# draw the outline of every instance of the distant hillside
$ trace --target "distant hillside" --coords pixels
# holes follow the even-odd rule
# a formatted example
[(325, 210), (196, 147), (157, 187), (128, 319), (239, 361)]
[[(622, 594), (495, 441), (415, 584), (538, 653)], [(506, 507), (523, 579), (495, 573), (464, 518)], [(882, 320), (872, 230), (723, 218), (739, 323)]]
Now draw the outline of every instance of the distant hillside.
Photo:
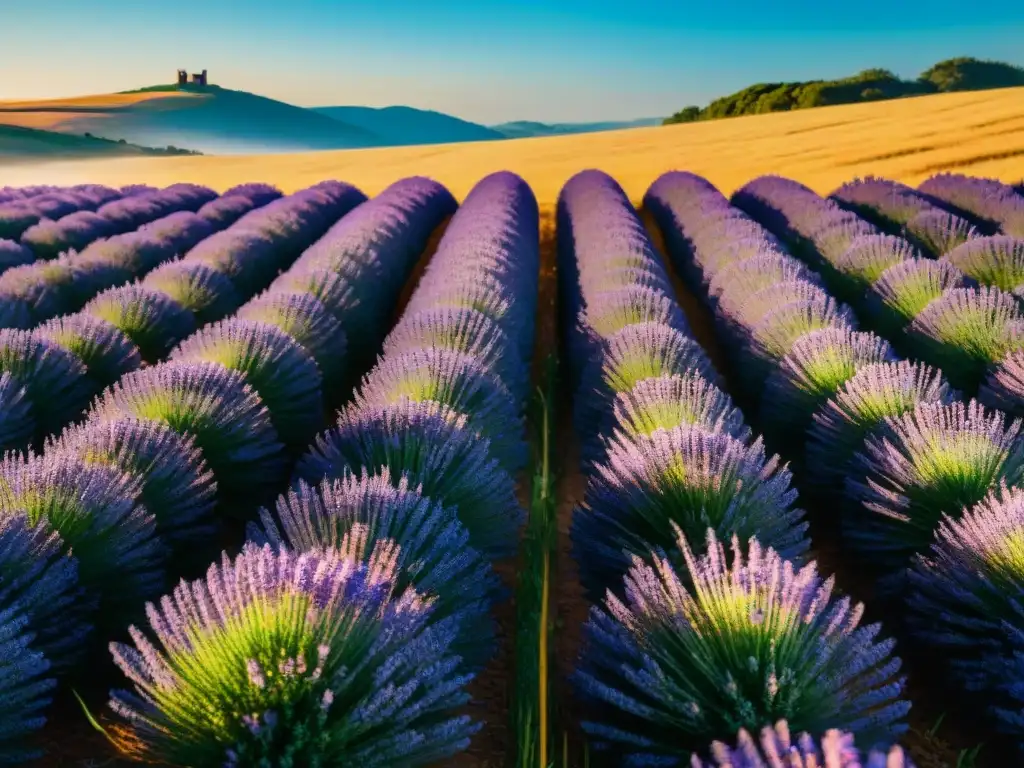
[(516, 121), (490, 126), (491, 129), (501, 134), (506, 138), (525, 138), (576, 134), (618, 130), (659, 125), (664, 122), (663, 118), (644, 118), (628, 121), (615, 121), (584, 123), (545, 123), (529, 121)]
[(129, 142), (152, 146), (186, 146), (210, 153), (278, 152), (379, 146), (384, 142), (371, 132), (313, 111), (250, 93), (212, 86), (190, 86), (181, 87), (159, 86), (121, 94), (46, 102), (0, 102), (0, 123), (55, 130), (66, 133), (121, 136)]
[(8, 162), (14, 159), (35, 161), (49, 159), (92, 158), (104, 156), (168, 156), (197, 155), (201, 153), (170, 146), (163, 148), (153, 148), (128, 143), (124, 140), (112, 140), (86, 134), (81, 136), (18, 126), (0, 125), (0, 162)]
[(731, 95), (712, 101), (707, 107), (688, 106), (666, 119), (665, 124), (681, 123), (753, 114), (794, 110), (824, 106), (875, 101), (954, 91), (973, 91), (1024, 86), (1024, 68), (1002, 63), (963, 57), (939, 62), (924, 72), (915, 80), (902, 80), (889, 70), (870, 69), (839, 80), (756, 84)]
[(506, 138), (503, 134), (490, 128), (443, 113), (404, 106), (377, 108), (355, 106), (313, 107), (316, 112), (372, 133), (382, 144), (395, 146), (497, 140)]

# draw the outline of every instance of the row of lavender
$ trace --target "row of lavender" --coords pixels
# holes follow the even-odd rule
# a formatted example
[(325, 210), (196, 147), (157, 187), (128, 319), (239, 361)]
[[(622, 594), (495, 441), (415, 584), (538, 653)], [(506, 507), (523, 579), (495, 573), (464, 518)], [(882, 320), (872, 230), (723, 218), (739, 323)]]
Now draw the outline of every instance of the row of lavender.
[[(895, 607), (901, 630), (945, 654), (964, 689), (979, 692), (979, 702), (1005, 731), (1020, 737), (1021, 676), (1014, 668), (1019, 640), (1013, 637), (1024, 630), (1017, 608), (1022, 574), (1010, 553), (1024, 530), (1024, 493), (1016, 489), (1024, 478), (1024, 440), (1019, 423), (974, 401), (964, 404), (936, 368), (899, 360), (886, 342), (872, 333), (857, 331), (853, 313), (826, 293), (819, 275), (788, 253), (780, 241), (732, 204), (705, 180), (687, 173), (663, 175), (649, 190), (644, 205), (656, 213), (673, 256), (695, 290), (708, 298), (723, 334), (736, 346), (736, 364), (750, 370), (748, 354), (758, 362), (755, 375), (742, 377), (764, 427), (791, 458), (802, 463), (822, 508), (839, 512), (843, 544), (878, 582), (876, 599)], [(742, 201), (757, 188), (759, 205), (792, 212), (803, 209), (765, 191), (787, 189), (778, 180), (754, 180), (734, 196)], [(819, 233), (829, 228), (819, 221)]]
[(781, 177), (762, 177), (747, 184), (734, 195), (733, 202), (790, 244), (794, 254), (821, 272), (826, 284), (855, 308), (866, 323), (890, 340), (901, 354), (939, 366), (952, 384), (992, 405), (1018, 415), (1024, 409), (1018, 377), (1024, 364), (1024, 314), (1017, 298), (994, 285), (976, 285), (1014, 260), (1012, 253), (1020, 249), (1019, 242), (1003, 237), (1004, 246), (992, 242), (1000, 238), (974, 238), (936, 260), (921, 256), (908, 240), (880, 233), (875, 227), (798, 183)]
[(0, 275), (0, 295), (3, 299), (3, 309), (0, 313), (0, 327), (29, 328), (56, 316), (76, 311), (103, 290), (140, 278), (158, 266), (188, 251), (204, 239), (230, 226), (247, 213), (280, 197), (282, 193), (266, 184), (247, 184), (232, 188), (218, 198), (209, 188), (180, 184), (163, 190), (114, 201), (100, 208), (110, 220), (119, 220), (123, 234), (94, 239), (80, 251), (69, 250), (54, 260), (40, 259), (13, 266)]
[[(575, 413), (589, 480), (584, 503), (574, 511), (571, 537), (585, 590), (596, 605), (584, 630), (584, 646), (574, 681), (588, 712), (583, 727), (615, 765), (698, 765), (710, 743), (713, 765), (798, 764), (857, 759), (851, 736), (831, 728), (857, 732), (861, 743), (892, 742), (910, 705), (898, 699), (902, 685), (891, 641), (875, 642), (878, 626), (858, 627), (861, 608), (832, 593), (831, 580), (823, 581), (807, 558), (809, 543), (787, 469), (766, 453), (720, 385), (719, 376), (690, 332), (666, 273), (628, 199), (612, 178), (587, 170), (567, 182), (558, 206), (559, 266), (570, 334), (567, 343), (577, 390)], [(890, 754), (872, 753), (870, 760), (903, 765), (902, 751), (895, 746)], [(793, 744), (790, 727), (825, 736), (820, 744), (805, 736)], [(749, 734), (762, 732), (760, 750)]]
[[(15, 743), (40, 724), (56, 679), (75, 678), (94, 643), (122, 633), (125, 623), (140, 614), (143, 601), (160, 595), (173, 577), (205, 564), (217, 549), (218, 516), (254, 505), (282, 487), (290, 462), (275, 423), (297, 432), (291, 400), (281, 394), (289, 387), (302, 396), (313, 385), (315, 397), (302, 401), (314, 410), (314, 418), (302, 414), (310, 439), (320, 423), (322, 375), (315, 361), (317, 333), (325, 331), (335, 355), (345, 349), (339, 322), (311, 291), (307, 297), (291, 291), (282, 276), (280, 290), (268, 290), (238, 311), (242, 318), (218, 323), (181, 342), (169, 362), (127, 373), (96, 400), (84, 421), (48, 443), (42, 455), (9, 455), (4, 459), (0, 489), (0, 605), (7, 620), (3, 632), (10, 644), (3, 671), (10, 683), (2, 708), (3, 755), (18, 755)], [(321, 234), (325, 234), (286, 275), (299, 276), (330, 268), (331, 258), (313, 253), (329, 251), (332, 237), (348, 243), (331, 225), (366, 198), (357, 189), (327, 181), (258, 209), (187, 255), (217, 270), (236, 299), (252, 296)], [(348, 303), (371, 302), (377, 285), (368, 278), (346, 286)], [(139, 360), (138, 347), (115, 327), (130, 359)], [(35, 361), (53, 358), (55, 347), (40, 341)]]
[(838, 201), (874, 220), (879, 226), (891, 228), (893, 234), (905, 233), (913, 237), (920, 232), (919, 245), (937, 257), (978, 234), (990, 235), (999, 234), (1024, 239), (1024, 196), (1015, 188), (994, 179), (972, 177), (958, 174), (942, 173), (926, 179), (917, 189), (891, 180), (869, 177), (842, 185), (831, 196)]
[[(133, 724), (133, 738), (143, 756), (175, 764), (353, 764), (375, 766), (428, 764), (464, 748), (477, 727), (463, 711), (466, 684), (492, 653), (494, 633), (489, 609), (500, 588), (490, 560), (514, 552), (521, 515), (511, 474), (523, 464), (521, 415), (533, 330), (539, 260), (537, 206), (527, 185), (508, 173), (481, 180), (456, 213), (397, 326), (384, 341), (384, 353), (334, 427), (299, 461), (292, 489), (249, 530), (250, 542), (238, 558), (211, 568), (206, 581), (180, 588), (150, 619), (161, 650), (137, 631), (136, 648), (114, 646), (115, 657), (136, 684), (136, 693), (115, 693), (113, 706)], [(408, 179), (353, 213), (347, 233), (333, 244), (331, 257), (344, 275), (355, 269), (385, 288), (415, 258), (434, 225), (456, 205), (439, 184)], [(187, 702), (213, 701), (219, 717), (199, 717)], [(220, 607), (217, 617), (202, 613), (201, 605), (213, 602)], [(377, 258), (356, 264), (357, 251), (375, 253)], [(372, 332), (361, 320), (354, 323), (361, 334)], [(372, 317), (375, 310), (362, 304), (355, 309)], [(391, 203), (372, 206), (390, 193)]]
[[(366, 198), (357, 190), (331, 181), (253, 209), (228, 228), (203, 239), (182, 258), (150, 273), (143, 281), (103, 290), (75, 314), (58, 316), (33, 331), (0, 329), (0, 388), (7, 406), (0, 444), (4, 449), (40, 447), (45, 439), (79, 417), (94, 396), (131, 371), (163, 359), (173, 347), (203, 325), (231, 314), (266, 285), (337, 219)], [(131, 274), (140, 262), (148, 262), (153, 253), (146, 236), (118, 246), (116, 256)], [(179, 232), (179, 240), (192, 240), (187, 223), (185, 232)], [(68, 306), (56, 298), (53, 307)], [(46, 306), (48, 301), (41, 298), (37, 305)]]

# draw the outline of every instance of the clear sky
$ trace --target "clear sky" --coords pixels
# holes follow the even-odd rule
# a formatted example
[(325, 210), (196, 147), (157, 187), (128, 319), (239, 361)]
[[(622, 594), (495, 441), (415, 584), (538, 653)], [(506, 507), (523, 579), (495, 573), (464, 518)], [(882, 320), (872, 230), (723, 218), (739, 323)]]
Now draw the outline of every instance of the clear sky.
[(209, 70), (211, 82), (306, 106), (358, 104), (372, 106), (400, 104), (439, 110), (487, 124), (509, 120), (580, 121), (664, 116), (692, 102), (698, 105), (757, 81), (837, 77), (876, 65), (910, 78), (939, 59), (962, 55), (1024, 63), (1024, 2), (1013, 0), (605, 0), (369, 0), (363, 3), (329, 0), (0, 0), (0, 99), (56, 97), (115, 91), (172, 81), (176, 69)]

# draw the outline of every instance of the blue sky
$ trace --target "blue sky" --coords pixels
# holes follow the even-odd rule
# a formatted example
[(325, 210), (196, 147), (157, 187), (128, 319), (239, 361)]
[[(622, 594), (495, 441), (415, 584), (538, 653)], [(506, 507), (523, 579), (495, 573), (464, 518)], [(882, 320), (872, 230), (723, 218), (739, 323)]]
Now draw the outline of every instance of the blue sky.
[(477, 3), (454, 0), (371, 0), (362, 4), (338, 0), (92, 0), (0, 0), (0, 99), (54, 97), (115, 91), (170, 81), (178, 67), (209, 70), (212, 82), (302, 105), (408, 105), (442, 111), (488, 124), (513, 119), (576, 121), (662, 116), (690, 103), (698, 104), (758, 81), (840, 76), (879, 65), (909, 78), (941, 58), (966, 55), (1024, 63), (1024, 2), (1015, 1), (807, 0), (633, 0), (487, 0)]

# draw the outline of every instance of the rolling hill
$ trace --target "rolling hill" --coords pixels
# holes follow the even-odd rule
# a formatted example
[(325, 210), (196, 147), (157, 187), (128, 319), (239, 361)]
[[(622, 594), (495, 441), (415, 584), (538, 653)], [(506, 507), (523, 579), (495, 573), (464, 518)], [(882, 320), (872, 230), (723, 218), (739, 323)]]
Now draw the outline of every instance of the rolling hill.
[(664, 118), (642, 118), (629, 121), (615, 121), (580, 123), (546, 123), (531, 121), (516, 121), (490, 126), (492, 130), (496, 131), (506, 138), (526, 138), (565, 135), (620, 130), (661, 125)]
[(313, 111), (249, 93), (212, 86), (179, 90), (173, 86), (144, 89), (135, 92), (36, 102), (0, 102), (0, 123), (81, 135), (85, 133), (122, 138), (131, 143), (153, 146), (182, 146), (210, 153), (229, 154), (334, 149), (378, 146), (383, 142), (372, 132)]
[(394, 146), (496, 140), (507, 138), (502, 132), (443, 113), (404, 106), (377, 108), (355, 106), (313, 107), (313, 111), (362, 129), (375, 135), (382, 145)]
[(756, 176), (772, 172), (791, 176), (826, 194), (852, 177), (879, 174), (914, 184), (939, 171), (952, 170), (1019, 183), (1024, 175), (1024, 88), (926, 96), (910, 99), (749, 116), (714, 121), (567, 136), (414, 147), (379, 148), (355, 152), (325, 152), (244, 157), (127, 158), (4, 168), (4, 182), (10, 185), (100, 183), (116, 186), (141, 182), (162, 186), (183, 180), (205, 184), (221, 191), (237, 183), (258, 180), (272, 183), (289, 192), (329, 178), (344, 179), (371, 195), (400, 178), (417, 173), (442, 181), (460, 199), (483, 175), (507, 168), (528, 180), (542, 205), (552, 205), (565, 181), (580, 169), (599, 168), (615, 176), (632, 198), (639, 201), (650, 182), (667, 169), (688, 169), (703, 175), (727, 193)]
[(147, 147), (89, 135), (77, 135), (11, 125), (0, 125), (0, 163), (16, 162), (32, 162), (41, 159), (60, 159), (133, 156), (180, 156), (195, 155), (199, 153), (171, 146), (164, 148)]

